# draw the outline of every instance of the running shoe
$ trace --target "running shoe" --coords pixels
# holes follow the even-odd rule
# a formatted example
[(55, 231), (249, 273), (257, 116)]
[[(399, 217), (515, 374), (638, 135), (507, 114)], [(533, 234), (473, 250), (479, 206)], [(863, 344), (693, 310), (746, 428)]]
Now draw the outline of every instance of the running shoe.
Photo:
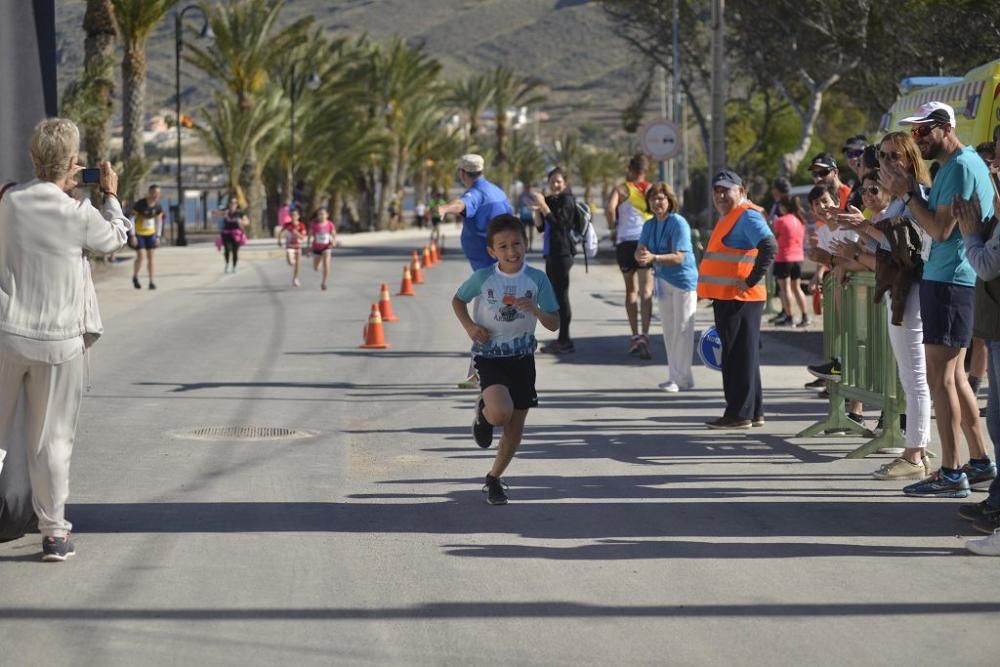
[(751, 423), (752, 427), (757, 428), (765, 426), (765, 417), (762, 415), (753, 418)]
[(785, 315), (771, 322), (775, 326), (789, 326), (794, 323), (794, 319), (790, 315)]
[(807, 369), (810, 374), (817, 378), (834, 382), (841, 382), (841, 364), (838, 359), (834, 359), (826, 364), (808, 366)]
[(997, 475), (997, 466), (991, 461), (984, 464), (974, 463), (971, 460), (962, 467), (962, 471), (967, 475), (969, 481), (969, 485), (972, 490), (987, 491)]
[(152, 290), (156, 290), (157, 288), (155, 284), (156, 283), (150, 282), (148, 286), (148, 289)]
[(996, 529), (990, 537), (971, 540), (967, 541), (966, 545), (968, 550), (979, 555), (996, 556), (1000, 556), (1000, 529)]
[(658, 384), (658, 388), (662, 391), (669, 393), (677, 393), (681, 390), (677, 383), (667, 380), (669, 381), (663, 382)]
[(292, 282), (293, 287), (300, 287), (300, 281), (298, 278), (294, 278)]
[(485, 406), (484, 401), (481, 396), (477, 401), (476, 412), (476, 416), (473, 423), (472, 430), (476, 444), (482, 448), (487, 448), (492, 444), (494, 426), (485, 418), (483, 411)]
[(933, 473), (925, 479), (914, 484), (904, 487), (903, 491), (905, 495), (916, 497), (948, 497), (963, 498), (968, 496), (970, 492), (967, 476), (962, 472), (957, 479), (951, 479), (939, 470)]
[(482, 491), (487, 494), (487, 502), (492, 505), (503, 505), (508, 503), (509, 498), (505, 489), (505, 485), (502, 480), (487, 473)]
[(43, 539), (43, 553), (42, 560), (46, 562), (62, 562), (75, 555), (75, 545), (70, 541), (68, 537), (54, 537), (50, 536)]
[(977, 521), (989, 517), (996, 516), (1000, 516), (1000, 508), (996, 508), (990, 505), (986, 499), (978, 503), (960, 505), (958, 513), (961, 518), (970, 521)]
[(821, 390), (826, 388), (826, 381), (822, 379), (817, 379), (812, 381), (805, 383), (805, 388), (814, 389), (819, 389)]
[(649, 348), (649, 337), (646, 335), (641, 335), (639, 347), (639, 355), (640, 359), (645, 360), (651, 360), (651, 354)]
[(639, 349), (643, 338), (639, 335), (633, 335), (630, 340), (628, 354), (639, 354)]
[(794, 326), (800, 328), (804, 328), (810, 326), (812, 323), (812, 319), (807, 316), (803, 316)]
[(480, 381), (479, 378), (478, 373), (474, 373), (465, 380), (461, 382), (457, 383), (457, 388), (462, 389), (478, 389)]
[(133, 276), (132, 281), (132, 283), (135, 289), (141, 289), (141, 284), (137, 276)]
[(783, 310), (776, 315), (768, 320), (768, 324), (774, 324), (780, 320), (789, 316)]

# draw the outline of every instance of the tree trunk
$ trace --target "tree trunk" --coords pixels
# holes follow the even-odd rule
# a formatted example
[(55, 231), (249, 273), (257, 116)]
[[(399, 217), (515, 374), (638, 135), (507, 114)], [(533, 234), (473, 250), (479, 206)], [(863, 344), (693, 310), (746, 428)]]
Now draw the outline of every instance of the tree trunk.
[(786, 176), (794, 172), (805, 157), (809, 150), (816, 122), (822, 107), (823, 94), (840, 79), (839, 75), (834, 75), (821, 82), (808, 81), (809, 87), (809, 97), (808, 104), (804, 109), (790, 94), (784, 85), (780, 82), (776, 82), (777, 89), (800, 118), (801, 126), (799, 141), (793, 150), (782, 155), (779, 159), (779, 175)]
[(112, 76), (115, 44), (117, 33), (111, 0), (88, 0), (83, 26), (86, 34), (85, 45), (84, 72), (99, 73), (100, 77), (95, 93), (101, 112), (99, 121), (89, 122), (84, 126), (84, 147), (90, 164), (94, 165), (110, 159), (111, 120), (114, 89)]
[(506, 121), (506, 112), (498, 109), (496, 113), (496, 138), (497, 142), (496, 149), (496, 157), (493, 163), (498, 166), (507, 163), (507, 156), (505, 150), (505, 143), (507, 134)]
[(123, 162), (127, 164), (145, 160), (145, 155), (143, 134), (144, 124), (146, 69), (147, 65), (146, 58), (145, 45), (127, 44), (122, 62), (123, 108)]

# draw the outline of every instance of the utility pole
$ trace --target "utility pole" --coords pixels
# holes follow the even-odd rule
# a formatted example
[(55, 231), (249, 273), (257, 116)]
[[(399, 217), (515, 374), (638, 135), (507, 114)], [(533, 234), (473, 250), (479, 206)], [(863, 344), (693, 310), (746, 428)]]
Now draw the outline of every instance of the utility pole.
[[(667, 99), (666, 68), (658, 64), (657, 69), (660, 97), (660, 118), (667, 120), (670, 118), (667, 107)], [(667, 182), (667, 164), (665, 160), (659, 160), (659, 180), (663, 182)]]
[(725, 103), (724, 88), (726, 77), (724, 62), (724, 0), (712, 0), (712, 64), (711, 87), (711, 143), (708, 179), (709, 199), (709, 219), (714, 223), (715, 215), (712, 203), (714, 193), (711, 184), (711, 178), (725, 167), (727, 162), (726, 145)]
[(679, 38), (680, 28), (679, 21), (679, 0), (673, 0), (673, 97), (672, 120), (678, 128), (679, 139), (683, 142), (681, 154), (672, 163), (674, 191), (682, 198), (686, 184), (683, 178), (683, 174), (686, 170), (686, 160), (687, 152), (683, 109), (682, 105), (681, 90), (680, 55)]

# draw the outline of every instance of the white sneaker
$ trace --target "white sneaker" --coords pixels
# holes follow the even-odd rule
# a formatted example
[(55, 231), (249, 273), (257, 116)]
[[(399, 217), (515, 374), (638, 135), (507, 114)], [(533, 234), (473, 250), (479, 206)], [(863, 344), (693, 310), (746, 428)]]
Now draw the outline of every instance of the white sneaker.
[(672, 381), (667, 381), (658, 384), (658, 388), (663, 391), (669, 393), (676, 393), (680, 391), (680, 387), (676, 383)]
[(1000, 529), (996, 529), (993, 534), (987, 537), (967, 541), (966, 545), (969, 551), (978, 555), (995, 556), (1000, 556)]

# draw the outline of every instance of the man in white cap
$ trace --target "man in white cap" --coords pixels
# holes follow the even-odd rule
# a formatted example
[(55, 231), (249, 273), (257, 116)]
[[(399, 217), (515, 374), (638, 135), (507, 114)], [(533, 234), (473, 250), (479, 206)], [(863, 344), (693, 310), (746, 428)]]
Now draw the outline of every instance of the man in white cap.
[(484, 165), (484, 158), (477, 154), (466, 154), (461, 157), (458, 167), (458, 176), (466, 189), (462, 196), (438, 208), (439, 213), (442, 217), (448, 214), (463, 215), (461, 239), (462, 248), (474, 271), (490, 266), (497, 261), (488, 254), (486, 235), (489, 222), (495, 217), (502, 214), (512, 214), (513, 210), (503, 190), (487, 180), (483, 175)]
[[(976, 400), (968, 382), (964, 367), (965, 351), (972, 339), (976, 273), (969, 261), (953, 209), (956, 197), (966, 200), (977, 197), (985, 219), (993, 215), (993, 191), (987, 167), (972, 148), (964, 146), (955, 132), (956, 122), (953, 107), (934, 100), (922, 105), (915, 115), (902, 119), (899, 123), (911, 125), (911, 133), (924, 159), (937, 161), (940, 168), (925, 202), (911, 172), (902, 170), (892, 161), (883, 162), (880, 179), (883, 189), (902, 200), (918, 223), (932, 238), (931, 252), (924, 264), (919, 296), (928, 378), (942, 450), (942, 468), (928, 478), (904, 488), (905, 495), (927, 497), (967, 497), (971, 488), (986, 488), (996, 476), (996, 468), (987, 453)], [(963, 465), (960, 460), (959, 439), (964, 432), (971, 458)]]
[[(450, 214), (463, 216), (461, 243), (463, 251), (474, 271), (489, 267), (498, 261), (487, 252), (487, 229), (490, 221), (495, 217), (502, 214), (513, 214), (513, 208), (502, 190), (483, 176), (484, 160), (482, 156), (477, 154), (466, 154), (460, 158), (458, 166), (458, 177), (466, 189), (461, 197), (437, 208), (440, 217)], [(470, 361), (469, 374), (466, 380), (458, 384), (459, 388), (477, 388), (479, 384), (478, 376)]]

